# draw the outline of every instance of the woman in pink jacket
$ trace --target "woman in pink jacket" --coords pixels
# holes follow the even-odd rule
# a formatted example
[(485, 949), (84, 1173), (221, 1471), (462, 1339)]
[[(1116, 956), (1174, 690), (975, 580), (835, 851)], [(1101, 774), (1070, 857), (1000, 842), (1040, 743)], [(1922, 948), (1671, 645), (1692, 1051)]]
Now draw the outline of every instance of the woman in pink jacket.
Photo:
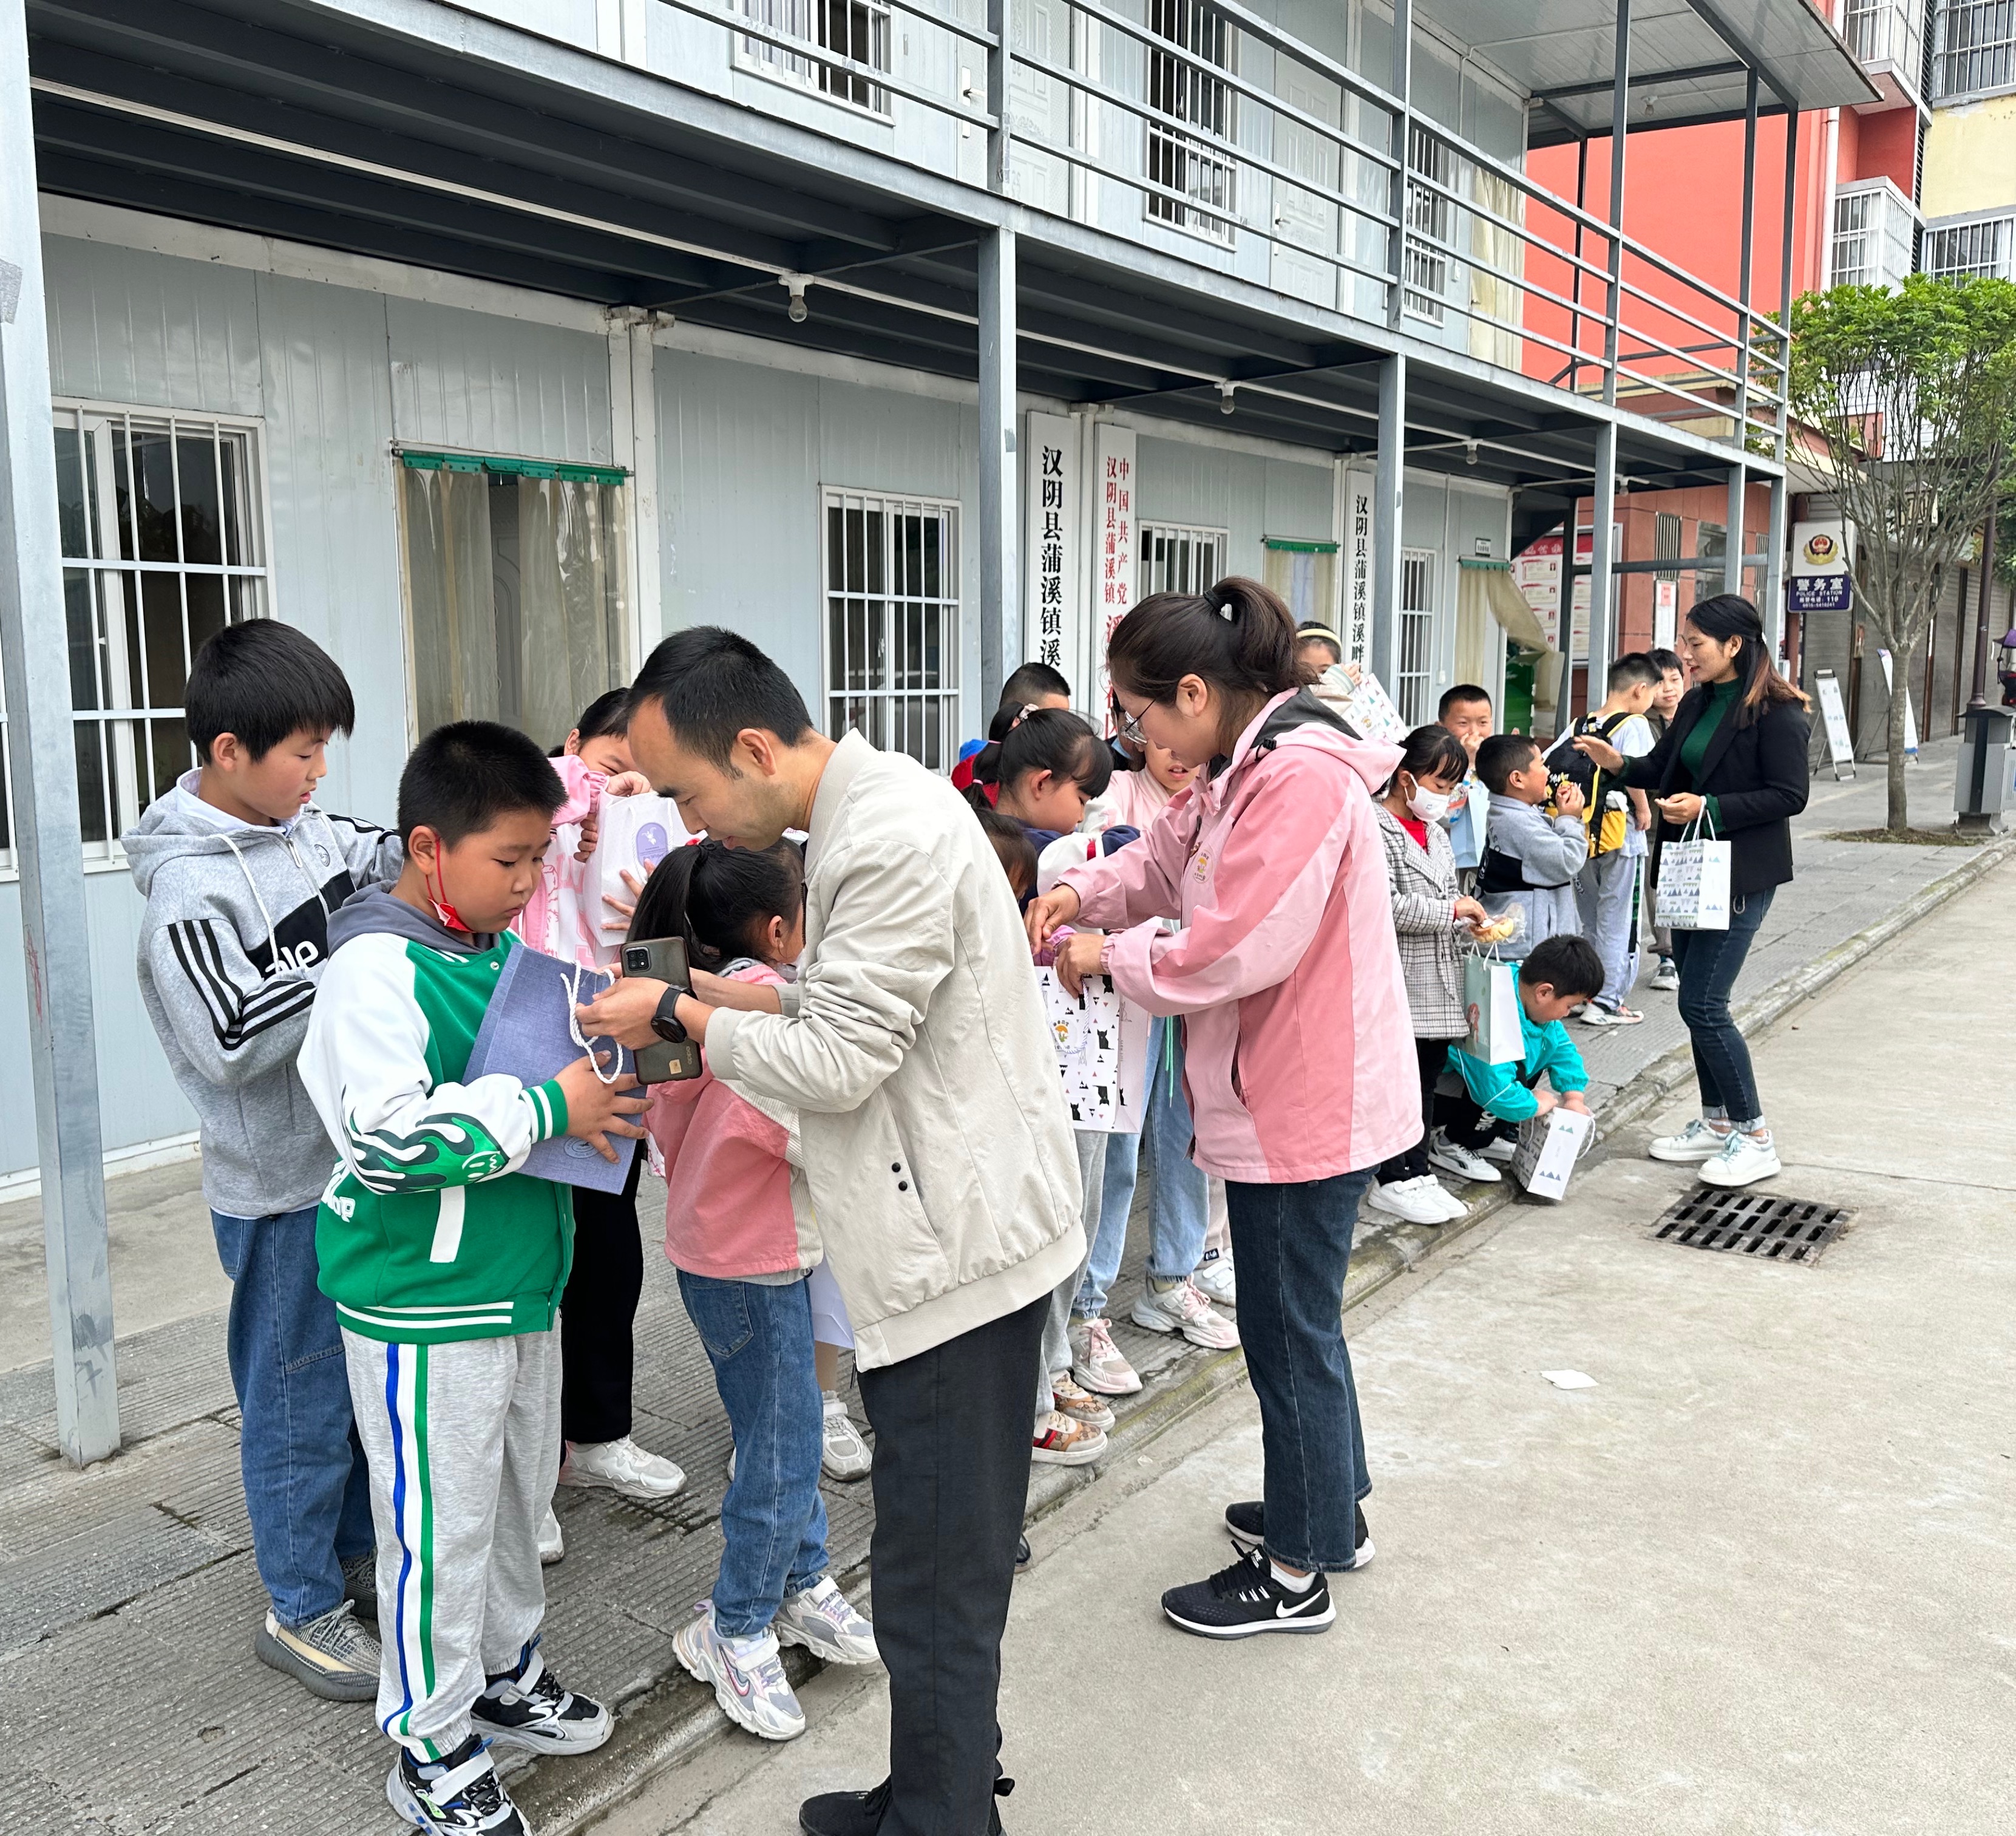
[(1262, 1418), (1265, 1498), (1228, 1507), (1226, 1523), (1245, 1555), (1219, 1575), (1164, 1594), (1163, 1610), (1183, 1629), (1215, 1638), (1325, 1629), (1335, 1618), (1324, 1575), (1363, 1566), (1373, 1553), (1359, 1501), (1370, 1491), (1350, 1361), (1341, 1328), (1341, 1299), (1359, 1206), (1381, 1161), (1417, 1141), (1421, 1132), (1411, 1031), (1373, 797), (1399, 764), (1399, 748), (1359, 740), (1302, 685), (1292, 618), (1280, 599), (1255, 581), (1235, 578), (1201, 595), (1158, 593), (1132, 610), (1113, 634), (1107, 661), (1125, 737), (1150, 740), (1204, 771), (1137, 844), (1071, 871), (1028, 913), (1032, 941), (1066, 924), (1105, 927), (1072, 936), (1059, 959), (1065, 981), (1103, 969), (1123, 994), (1154, 1013), (1181, 1017), (1197, 1165), (1226, 1181), (1240, 1286), (1241, 1337)]

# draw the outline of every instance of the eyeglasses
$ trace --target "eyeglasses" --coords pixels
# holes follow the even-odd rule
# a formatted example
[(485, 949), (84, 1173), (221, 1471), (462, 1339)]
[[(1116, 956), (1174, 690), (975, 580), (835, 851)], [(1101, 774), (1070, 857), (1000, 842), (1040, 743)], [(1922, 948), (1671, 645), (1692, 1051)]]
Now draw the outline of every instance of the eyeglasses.
[(1115, 736), (1122, 742), (1145, 747), (1147, 743), (1140, 723), (1147, 711), (1146, 706), (1138, 715), (1129, 715), (1114, 696), (1110, 701), (1111, 715), (1115, 725)]

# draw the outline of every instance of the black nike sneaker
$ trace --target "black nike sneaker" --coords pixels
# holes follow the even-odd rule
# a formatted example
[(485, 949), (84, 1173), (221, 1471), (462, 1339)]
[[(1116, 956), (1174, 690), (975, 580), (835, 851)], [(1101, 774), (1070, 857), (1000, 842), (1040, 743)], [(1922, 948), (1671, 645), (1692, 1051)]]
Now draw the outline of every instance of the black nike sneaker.
[[(1264, 1507), (1261, 1500), (1237, 1502), (1226, 1507), (1223, 1518), (1229, 1535), (1243, 1552), (1260, 1547), (1264, 1543)], [(1355, 1559), (1352, 1572), (1368, 1566), (1375, 1553), (1362, 1506), (1355, 1507)]]
[(1238, 1561), (1204, 1581), (1168, 1591), (1161, 1598), (1165, 1615), (1179, 1629), (1205, 1638), (1234, 1639), (1268, 1632), (1320, 1633), (1334, 1622), (1335, 1612), (1325, 1576), (1317, 1571), (1301, 1593), (1293, 1592), (1275, 1579), (1264, 1551), (1256, 1549), (1242, 1554)]

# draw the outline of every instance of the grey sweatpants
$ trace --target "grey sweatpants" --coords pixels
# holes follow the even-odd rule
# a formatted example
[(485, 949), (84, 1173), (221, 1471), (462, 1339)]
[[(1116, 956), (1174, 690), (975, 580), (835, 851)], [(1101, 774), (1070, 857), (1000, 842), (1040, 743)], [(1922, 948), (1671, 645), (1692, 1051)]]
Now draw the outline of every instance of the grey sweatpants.
[(1597, 1003), (1613, 1011), (1624, 1004), (1636, 981), (1638, 967), (1636, 896), (1643, 856), (1622, 848), (1588, 859), (1578, 875), (1575, 884), (1582, 934), (1596, 949), (1604, 965), (1604, 981)]
[(513, 1669), (542, 1624), (545, 1601), (536, 1538), (556, 1488), (560, 1456), (561, 1352), (558, 1330), (430, 1345), (379, 1341), (344, 1330), (343, 1338), (355, 1420), (369, 1467), (383, 1660), (376, 1717), (382, 1729), (423, 1762), (442, 1759), (470, 1735), (470, 1709), (491, 1675)]
[(1080, 1215), (1086, 1244), (1086, 1256), (1076, 1271), (1053, 1291), (1046, 1316), (1036, 1383), (1035, 1422), (1039, 1431), (1054, 1406), (1052, 1377), (1068, 1371), (1072, 1363), (1068, 1331), (1072, 1307), (1098, 1232), (1103, 1196), (1108, 1133), (1101, 1132), (1074, 1131), (1083, 1193)]

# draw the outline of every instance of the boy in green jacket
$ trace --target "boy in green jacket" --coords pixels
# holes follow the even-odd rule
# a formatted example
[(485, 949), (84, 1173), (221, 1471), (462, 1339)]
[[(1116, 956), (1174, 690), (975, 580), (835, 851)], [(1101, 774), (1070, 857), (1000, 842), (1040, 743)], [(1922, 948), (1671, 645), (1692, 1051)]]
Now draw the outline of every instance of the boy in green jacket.
[[(1593, 945), (1579, 935), (1554, 935), (1538, 944), (1522, 963), (1510, 964), (1520, 1001), (1523, 1053), (1518, 1062), (1486, 1063), (1452, 1044), (1447, 1062), (1463, 1079), (1464, 1093), (1450, 1103), (1436, 1145), (1460, 1149), (1468, 1165), (1457, 1168), (1469, 1177), (1494, 1181), (1502, 1177), (1489, 1163), (1512, 1159), (1519, 1122), (1546, 1113), (1557, 1104), (1585, 1111), (1587, 1075), (1581, 1055), (1561, 1023), (1575, 1007), (1600, 992), (1605, 974), (1602, 961)], [(1548, 1089), (1535, 1088), (1544, 1076)], [(1453, 1158), (1437, 1163), (1454, 1167)]]
[(377, 1718), (401, 1750), (387, 1783), (393, 1807), (421, 1829), (522, 1836), (524, 1828), (490, 1760), (492, 1740), (550, 1754), (586, 1751), (608, 1738), (609, 1711), (560, 1687), (535, 1648), (545, 1604), (536, 1536), (558, 1477), (561, 1370), (556, 1316), (572, 1254), (571, 1189), (516, 1172), (537, 1143), (567, 1133), (614, 1157), (607, 1136), (640, 1136), (631, 1076), (605, 1085), (586, 1057), (536, 1086), (500, 1074), (463, 1081), (467, 1059), (506, 956), (521, 945), (506, 928), (531, 897), (563, 787), (549, 762), (524, 735), (494, 723), (467, 721), (438, 728), (414, 750), (400, 780), (398, 814), (406, 864), (394, 886), (352, 898), (329, 921), (329, 956), (299, 1061), (304, 1083), (341, 1158), (322, 1200), (315, 1233), (322, 1287), (337, 1309), (357, 1427), (369, 1464), (383, 1646)]

